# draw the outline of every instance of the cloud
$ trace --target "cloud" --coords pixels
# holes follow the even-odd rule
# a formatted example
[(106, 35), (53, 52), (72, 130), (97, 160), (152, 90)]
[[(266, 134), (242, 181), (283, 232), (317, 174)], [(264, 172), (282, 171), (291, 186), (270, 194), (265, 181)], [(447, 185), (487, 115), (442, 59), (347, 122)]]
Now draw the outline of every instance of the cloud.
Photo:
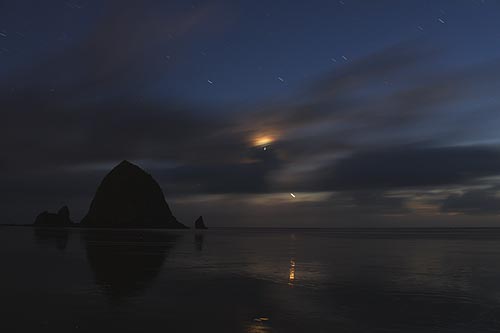
[[(318, 147), (326, 148), (332, 145), (364, 149), (457, 138), (471, 132), (472, 128), (463, 128), (462, 124), (466, 121), (476, 121), (476, 110), (463, 110), (456, 106), (465, 103), (470, 103), (484, 95), (494, 96), (491, 87), (499, 85), (500, 81), (496, 75), (500, 69), (500, 63), (478, 64), (456, 69), (435, 69), (432, 64), (443, 57), (442, 53), (428, 49), (421, 45), (403, 44), (385, 50), (354, 62), (343, 69), (325, 75), (291, 99), (274, 104), (263, 106), (260, 113), (248, 115), (261, 127), (273, 129), (281, 133), (282, 139), (289, 144), (291, 150), (296, 142), (302, 150), (294, 149), (295, 153), (303, 154)], [(498, 122), (499, 118), (490, 114), (490, 120)], [(462, 122), (450, 121), (450, 117), (458, 117)]]
[(441, 211), (447, 213), (474, 215), (500, 215), (500, 198), (498, 195), (498, 189), (484, 189), (482, 190), (476, 190), (468, 191), (462, 194), (454, 194), (447, 197), (441, 204)]
[(387, 189), (417, 187), (426, 187), (444, 185), (461, 184), (473, 181), (481, 178), (500, 174), (500, 152), (499, 148), (466, 146), (448, 147), (431, 147), (423, 148), (410, 146), (386, 150), (380, 150), (355, 153), (348, 157), (340, 159), (330, 166), (324, 168), (319, 173), (317, 185), (320, 189), (340, 190), (363, 189)]
[(220, 163), (212, 165), (208, 164), (188, 164), (168, 169), (158, 173), (159, 180), (164, 183), (169, 192), (179, 195), (184, 194), (225, 194), (252, 193), (273, 193), (271, 174), (280, 168), (282, 161), (275, 155), (271, 149), (264, 151), (260, 148), (247, 148), (247, 162), (236, 162), (225, 164)]
[[(67, 107), (80, 105), (84, 102), (91, 104), (112, 100), (115, 104), (117, 99), (129, 96), (132, 90), (136, 96), (146, 93), (149, 85), (166, 75), (180, 58), (187, 42), (201, 28), (208, 32), (212, 23), (222, 20), (221, 16), (222, 6), (216, 2), (197, 6), (185, 6), (168, 2), (148, 1), (143, 2), (108, 0), (87, 5), (89, 19), (83, 20), (79, 29), (83, 29), (83, 33), (75, 33), (75, 39), (65, 47), (55, 47), (48, 55), (44, 54), (32, 58), (30, 62), (11, 71), (0, 80), (1, 93), (10, 92), (32, 93), (34, 97), (52, 92), (58, 104)], [(55, 6), (54, 12), (66, 9)], [(69, 17), (67, 13), (60, 13), (61, 17)], [(167, 53), (170, 57), (169, 61), (164, 60)], [(47, 21), (39, 24), (52, 24)]]
[[(324, 75), (286, 99), (249, 106), (200, 106), (188, 101), (146, 101), (139, 97), (168, 70), (159, 74), (155, 63), (143, 58), (161, 49), (164, 38), (170, 33), (187, 38), (191, 31), (211, 18), (212, 8), (203, 8), (179, 16), (157, 13), (149, 20), (143, 19), (151, 13), (143, 9), (137, 15), (129, 10), (106, 13), (85, 39), (46, 62), (38, 63), (1, 80), (2, 120), (0, 127), (0, 147), (4, 154), (0, 162), (0, 169), (9, 176), (0, 181), (5, 212), (12, 200), (21, 201), (23, 197), (43, 197), (48, 201), (91, 196), (106, 167), (122, 160), (147, 161), (144, 165), (161, 183), (170, 197), (177, 196), (225, 194), (230, 195), (269, 194), (295, 192), (335, 192), (335, 209), (351, 213), (356, 210), (371, 215), (408, 213), (405, 199), (388, 196), (387, 190), (468, 183), (484, 177), (500, 174), (500, 153), (495, 147), (456, 145), (466, 138), (480, 138), (483, 123), (475, 127), (463, 125), (481, 123), (476, 109), (464, 110), (455, 106), (474, 102), (488, 92), (487, 86), (493, 87), (499, 83), (499, 64), (481, 64), (459, 69), (433, 69), (432, 63), (441, 53), (418, 45), (402, 44), (354, 62), (344, 68)], [(276, 139), (266, 151), (251, 146), (251, 140), (255, 135), (272, 132)], [(319, 206), (307, 208), (326, 212), (332, 204), (321, 198)], [(499, 116), (490, 112), (488, 119), (489, 127), (500, 121)], [(32, 216), (38, 209), (38, 204), (26, 210)]]

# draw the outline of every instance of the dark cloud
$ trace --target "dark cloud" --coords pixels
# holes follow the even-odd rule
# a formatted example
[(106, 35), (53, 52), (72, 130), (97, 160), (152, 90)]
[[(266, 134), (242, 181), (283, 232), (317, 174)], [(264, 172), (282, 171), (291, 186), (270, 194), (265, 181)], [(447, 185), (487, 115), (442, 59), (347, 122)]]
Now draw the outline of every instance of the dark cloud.
[[(361, 202), (363, 198), (370, 200), (370, 194), (379, 197), (380, 192), (372, 192), (379, 190), (383, 191), (396, 189), (446, 186), (450, 185), (471, 184), (485, 177), (500, 175), (500, 149), (480, 146), (446, 147), (435, 148), (429, 147), (423, 148), (409, 146), (395, 149), (354, 153), (349, 156), (336, 159), (329, 164), (311, 172), (307, 171), (296, 177), (280, 183), (273, 179), (272, 175), (280, 172), (286, 161), (278, 158), (271, 150), (262, 153), (263, 157), (248, 163), (220, 164), (211, 166), (195, 165), (186, 165), (166, 170), (162, 178), (166, 183), (182, 192), (191, 191), (195, 193), (265, 193), (301, 191), (305, 192), (322, 191), (359, 191), (356, 196)], [(367, 189), (371, 192), (361, 192)]]
[(274, 192), (272, 179), (270, 179), (270, 175), (278, 170), (281, 166), (283, 162), (279, 159), (271, 148), (265, 151), (261, 148), (246, 149), (248, 161), (244, 162), (223, 164), (219, 163), (212, 165), (199, 165), (189, 164), (171, 168), (162, 172), (158, 172), (158, 177), (165, 185), (169, 193), (180, 195), (185, 194), (207, 194), (270, 193)]
[(473, 215), (500, 215), (500, 198), (498, 195), (498, 189), (484, 189), (482, 190), (471, 190), (461, 194), (455, 194), (451, 195), (444, 200), (441, 205), (441, 211), (447, 213), (451, 213)]
[(396, 215), (409, 213), (410, 211), (406, 206), (406, 198), (399, 197), (388, 195), (386, 192), (378, 190), (379, 191), (355, 191), (349, 194), (353, 204), (353, 210), (357, 210), (357, 213), (381, 215)]
[(500, 150), (496, 148), (480, 147), (469, 147), (465, 146), (459, 147), (421, 148), (408, 146), (396, 149), (372, 151), (355, 153), (348, 157), (340, 159), (330, 166), (323, 169), (319, 174), (318, 188), (324, 190), (374, 189), (384, 189), (433, 186), (459, 184), (470, 182), (479, 178), (500, 174)]

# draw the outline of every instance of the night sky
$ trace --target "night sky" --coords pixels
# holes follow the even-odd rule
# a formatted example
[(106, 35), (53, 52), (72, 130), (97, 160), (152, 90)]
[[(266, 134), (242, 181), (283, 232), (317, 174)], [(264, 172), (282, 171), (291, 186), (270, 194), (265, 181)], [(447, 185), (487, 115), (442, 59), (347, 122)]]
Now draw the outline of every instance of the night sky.
[(189, 225), (201, 214), (209, 226), (341, 227), (374, 226), (500, 226), (500, 1), (491, 0), (409, 1), (369, 0), (317, 1), (255, 1), (5, 0), (0, 3), (0, 174), (0, 219), (2, 223), (31, 223), (40, 210), (55, 210), (67, 203), (76, 222), (82, 218), (101, 179), (114, 165), (127, 158), (152, 174), (162, 187), (171, 208), (180, 221)]

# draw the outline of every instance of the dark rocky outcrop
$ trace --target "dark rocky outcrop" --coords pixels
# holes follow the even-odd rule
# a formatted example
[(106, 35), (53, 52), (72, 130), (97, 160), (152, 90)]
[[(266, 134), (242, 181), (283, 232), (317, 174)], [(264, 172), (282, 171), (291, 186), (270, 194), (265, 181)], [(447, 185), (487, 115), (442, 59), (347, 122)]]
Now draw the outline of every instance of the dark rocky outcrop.
[(195, 222), (195, 229), (208, 229), (205, 224), (202, 216), (199, 216), (197, 220)]
[(72, 223), (70, 216), (69, 210), (67, 206), (63, 206), (56, 214), (45, 211), (39, 214), (36, 219), (34, 223), (35, 226), (70, 226)]
[(187, 228), (174, 217), (164, 197), (163, 191), (155, 180), (147, 173), (139, 167), (127, 161), (123, 161), (112, 170), (102, 181), (97, 190), (87, 214), (82, 221), (81, 225), (87, 227), (113, 227), (136, 228)]

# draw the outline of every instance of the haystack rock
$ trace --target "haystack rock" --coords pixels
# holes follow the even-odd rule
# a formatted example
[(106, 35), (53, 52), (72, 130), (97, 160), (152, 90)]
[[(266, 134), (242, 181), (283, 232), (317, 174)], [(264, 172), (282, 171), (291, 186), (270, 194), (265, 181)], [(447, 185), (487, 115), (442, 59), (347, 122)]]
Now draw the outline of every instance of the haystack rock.
[(45, 211), (39, 214), (36, 219), (34, 223), (35, 226), (70, 226), (72, 223), (70, 216), (69, 210), (67, 206), (63, 206), (56, 214)]
[(139, 167), (127, 161), (123, 161), (107, 174), (99, 186), (93, 199), (88, 213), (81, 222), (82, 227), (112, 227), (135, 228), (187, 228), (174, 217), (166, 201), (162, 190), (157, 182), (147, 173)]
[(208, 229), (204, 223), (204, 221), (202, 216), (199, 216), (197, 220), (195, 222), (195, 229)]

